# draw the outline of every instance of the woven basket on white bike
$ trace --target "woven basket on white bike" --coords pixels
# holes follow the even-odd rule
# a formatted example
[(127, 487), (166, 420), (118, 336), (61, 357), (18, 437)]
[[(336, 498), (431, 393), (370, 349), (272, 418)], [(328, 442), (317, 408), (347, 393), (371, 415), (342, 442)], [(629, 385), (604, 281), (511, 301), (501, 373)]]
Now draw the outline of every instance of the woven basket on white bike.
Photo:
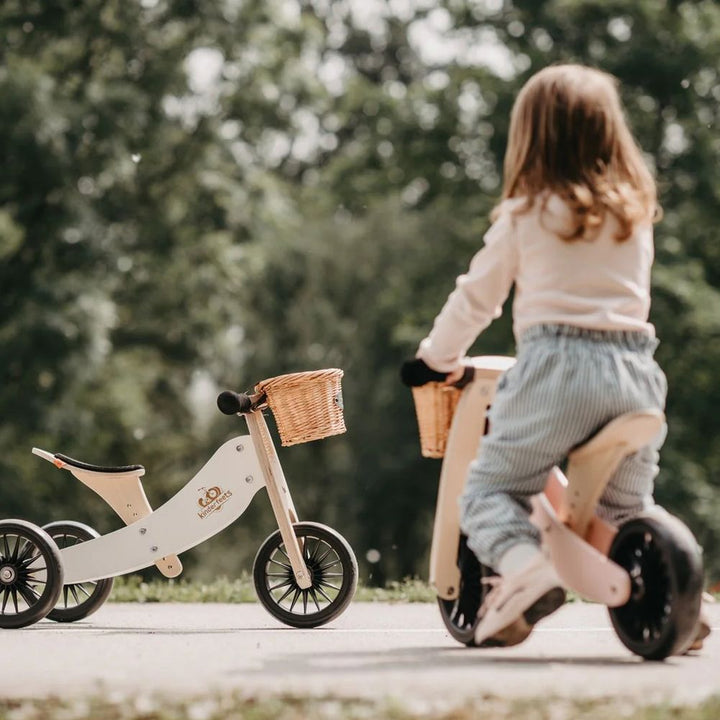
[(318, 440), (345, 432), (341, 386), (342, 370), (335, 368), (288, 374), (266, 379), (256, 384), (255, 391), (266, 395), (268, 404), (275, 418), (282, 445), (287, 446)]
[(431, 382), (419, 387), (413, 387), (412, 391), (418, 423), (422, 456), (430, 458), (440, 458), (444, 456), (448, 437), (453, 415), (461, 394), (461, 390), (438, 382)]

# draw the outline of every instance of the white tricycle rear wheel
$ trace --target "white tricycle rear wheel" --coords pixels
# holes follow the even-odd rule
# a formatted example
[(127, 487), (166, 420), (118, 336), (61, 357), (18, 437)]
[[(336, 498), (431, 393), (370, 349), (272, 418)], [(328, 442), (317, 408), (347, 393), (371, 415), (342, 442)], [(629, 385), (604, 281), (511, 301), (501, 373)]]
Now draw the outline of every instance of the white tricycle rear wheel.
[[(47, 615), (48, 619), (58, 622), (73, 622), (86, 618), (100, 608), (110, 596), (114, 582), (114, 577), (87, 582), (63, 585), (61, 594), (56, 605)], [(42, 528), (51, 536), (61, 551), (66, 548), (99, 537), (98, 533), (90, 526), (74, 521), (58, 521), (46, 525)]]

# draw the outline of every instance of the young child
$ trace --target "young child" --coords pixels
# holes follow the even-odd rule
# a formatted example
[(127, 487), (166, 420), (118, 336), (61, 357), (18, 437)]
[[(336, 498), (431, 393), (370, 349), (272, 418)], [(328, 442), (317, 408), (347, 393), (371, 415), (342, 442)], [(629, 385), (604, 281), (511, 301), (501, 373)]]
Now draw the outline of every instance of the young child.
[[(557, 65), (538, 72), (524, 85), (513, 106), (504, 170), (503, 198), (492, 214), (493, 223), (466, 274), (461, 275), (427, 338), (421, 342), (417, 357), (452, 383), (462, 376), (464, 354), (481, 331), (497, 316), (514, 283), (513, 324), (517, 345), (517, 364), (500, 379), (481, 453), (471, 466), (461, 504), (461, 527), (478, 559), (501, 575), (480, 611), (475, 641), (509, 646), (525, 639), (536, 622), (558, 608), (566, 598), (553, 567), (540, 550), (538, 532), (529, 520), (529, 498), (543, 489), (550, 469), (612, 419), (627, 412), (650, 408), (665, 409), (666, 378), (652, 356), (657, 345), (653, 324), (649, 323), (651, 265), (654, 257), (652, 224), (659, 212), (654, 181), (626, 123), (613, 76), (580, 65)], [(600, 499), (599, 514), (616, 524), (653, 505), (652, 491), (663, 433), (654, 444), (625, 459)]]

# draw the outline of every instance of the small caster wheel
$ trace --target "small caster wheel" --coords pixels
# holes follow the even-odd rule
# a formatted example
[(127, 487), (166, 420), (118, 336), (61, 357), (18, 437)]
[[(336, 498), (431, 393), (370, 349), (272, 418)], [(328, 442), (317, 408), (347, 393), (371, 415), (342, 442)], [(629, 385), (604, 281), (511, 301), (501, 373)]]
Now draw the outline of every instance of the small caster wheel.
[[(55, 607), (47, 615), (48, 619), (58, 622), (74, 622), (89, 616), (102, 606), (111, 593), (114, 582), (114, 578), (98, 580), (74, 584), (64, 584), (61, 595)], [(60, 521), (47, 524), (43, 528), (55, 542), (61, 551), (76, 544), (99, 537), (98, 533), (91, 527), (75, 521)]]
[(40, 528), (26, 521), (14, 519), (0, 521), (0, 628), (22, 628), (44, 619), (55, 605), (60, 595), (63, 584), (63, 569), (59, 550), (49, 535)]
[(694, 640), (701, 605), (703, 582), (703, 567), (701, 551), (692, 533), (680, 520), (666, 513), (652, 512), (630, 521), (621, 526), (610, 548), (608, 557), (627, 570), (631, 578), (631, 597), (625, 605), (609, 609), (610, 618), (620, 640), (632, 652), (648, 660), (662, 660), (671, 655), (683, 653)]
[(467, 547), (465, 535), (461, 535), (459, 544), (458, 557), (458, 565), (460, 572), (460, 584), (456, 598), (450, 599), (437, 597), (440, 613), (444, 624), (453, 639), (469, 647), (475, 647), (474, 633), (477, 623), (477, 614), (487, 592), (487, 586), (482, 582), (483, 578), (495, 575), (492, 569), (479, 563), (474, 553)]
[(313, 583), (306, 590), (297, 585), (279, 529), (268, 537), (258, 551), (253, 566), (253, 579), (258, 598), (268, 612), (283, 623), (297, 628), (311, 628), (325, 624), (341, 614), (349, 604), (356, 590), (358, 573), (356, 560), (352, 549), (342, 536), (327, 526), (310, 522), (303, 522), (293, 526)]

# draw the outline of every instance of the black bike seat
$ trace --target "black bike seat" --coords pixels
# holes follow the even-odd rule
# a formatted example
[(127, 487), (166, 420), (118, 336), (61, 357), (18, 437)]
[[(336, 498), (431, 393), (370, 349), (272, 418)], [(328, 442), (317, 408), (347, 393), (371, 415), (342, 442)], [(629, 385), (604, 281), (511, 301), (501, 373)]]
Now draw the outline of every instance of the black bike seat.
[(143, 471), (146, 469), (141, 465), (111, 466), (99, 466), (79, 461), (62, 454), (56, 452), (55, 457), (59, 460), (68, 465), (81, 469), (94, 472), (118, 474), (119, 473)]

